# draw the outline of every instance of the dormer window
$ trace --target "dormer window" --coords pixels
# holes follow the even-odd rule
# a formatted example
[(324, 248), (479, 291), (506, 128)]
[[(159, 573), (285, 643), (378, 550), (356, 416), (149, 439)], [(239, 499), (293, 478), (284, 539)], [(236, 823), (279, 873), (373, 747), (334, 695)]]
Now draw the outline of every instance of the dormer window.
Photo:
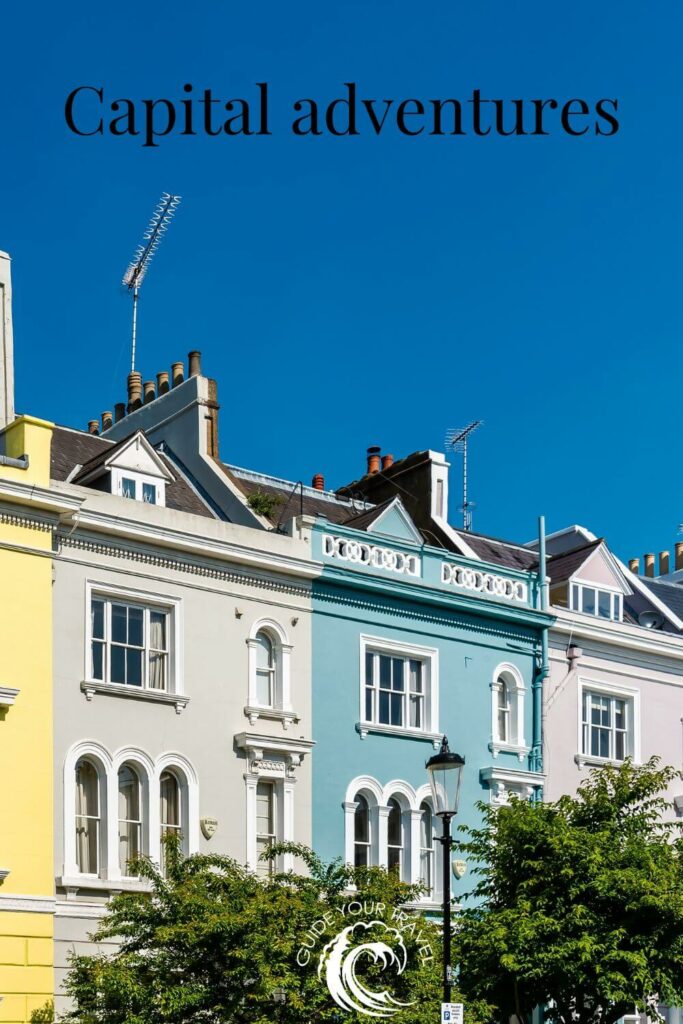
[(161, 506), (166, 504), (166, 486), (174, 481), (174, 477), (164, 457), (153, 448), (143, 433), (138, 431), (135, 435), (105, 449), (83, 466), (72, 482), (91, 486), (116, 496), (146, 504)]
[(126, 477), (121, 477), (121, 494), (123, 497), (135, 500), (136, 498), (136, 480)]
[(157, 489), (155, 484), (143, 482), (142, 487), (142, 499), (144, 503), (156, 504), (156, 497)]
[(622, 593), (580, 583), (571, 583), (570, 592), (570, 608), (575, 611), (601, 618), (621, 622), (623, 615), (623, 604)]

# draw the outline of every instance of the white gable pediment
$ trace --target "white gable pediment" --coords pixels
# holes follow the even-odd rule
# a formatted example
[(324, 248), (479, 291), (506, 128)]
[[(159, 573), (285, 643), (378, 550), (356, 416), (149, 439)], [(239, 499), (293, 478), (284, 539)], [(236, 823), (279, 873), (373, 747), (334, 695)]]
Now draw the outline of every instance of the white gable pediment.
[(586, 560), (572, 576), (572, 581), (584, 584), (591, 584), (618, 591), (626, 595), (631, 594), (632, 590), (620, 568), (618, 563), (605, 546), (601, 544)]
[(399, 498), (397, 496), (368, 527), (367, 532), (417, 544), (423, 544), (423, 538)]
[(116, 450), (105, 462), (106, 468), (132, 472), (144, 476), (171, 482), (174, 478), (167, 467), (142, 433), (138, 431), (121, 447)]

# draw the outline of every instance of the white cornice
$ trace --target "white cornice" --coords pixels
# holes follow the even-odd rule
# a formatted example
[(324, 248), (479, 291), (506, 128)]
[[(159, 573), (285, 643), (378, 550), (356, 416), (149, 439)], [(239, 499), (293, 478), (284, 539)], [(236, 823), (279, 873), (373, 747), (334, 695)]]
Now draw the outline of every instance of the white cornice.
[(184, 552), (271, 571), (276, 570), (286, 574), (312, 580), (321, 574), (322, 567), (319, 563), (281, 554), (275, 551), (237, 544), (230, 541), (192, 535), (173, 528), (144, 523), (92, 510), (82, 510), (73, 516), (73, 524), (79, 529), (85, 529), (120, 538), (172, 549), (176, 552)]
[(19, 912), (42, 913), (53, 914), (55, 910), (55, 901), (53, 897), (43, 897), (31, 895), (9, 894), (0, 893), (0, 912)]
[(14, 704), (16, 699), (20, 692), (20, 690), (4, 686), (0, 686), (0, 707), (8, 707)]
[(571, 636), (572, 640), (588, 639), (610, 646), (647, 652), (649, 654), (671, 657), (677, 659), (683, 659), (683, 637), (652, 630), (647, 632), (643, 627), (595, 618), (587, 622), (587, 617), (578, 614), (573, 617), (563, 609), (553, 608), (557, 618), (550, 630), (551, 635)]
[(265, 750), (280, 753), (306, 755), (315, 745), (315, 741), (309, 740), (289, 738), (247, 732), (243, 732), (234, 736), (237, 746), (248, 751)]
[(38, 509), (51, 511), (59, 515), (76, 511), (81, 506), (83, 499), (62, 493), (58, 494), (52, 490), (32, 483), (0, 479), (0, 500), (5, 500), (15, 504), (28, 505)]

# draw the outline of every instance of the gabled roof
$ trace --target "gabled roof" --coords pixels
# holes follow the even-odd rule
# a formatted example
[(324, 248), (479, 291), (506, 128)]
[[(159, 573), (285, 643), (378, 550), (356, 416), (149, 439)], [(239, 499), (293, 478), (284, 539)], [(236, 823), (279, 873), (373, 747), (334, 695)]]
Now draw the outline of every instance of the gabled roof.
[(339, 498), (334, 492), (315, 489), (295, 482), (252, 471), (244, 468), (226, 464), (221, 464), (224, 471), (247, 499), (253, 494), (260, 493), (278, 499), (272, 511), (265, 517), (274, 525), (301, 512), (309, 516), (323, 515), (331, 522), (338, 524), (344, 523), (350, 518), (375, 507), (368, 503)]
[(640, 577), (641, 581), (654, 595), (663, 604), (679, 619), (683, 621), (683, 588), (680, 584), (665, 582), (645, 577)]
[(594, 541), (586, 543), (568, 551), (551, 557), (547, 559), (546, 570), (553, 584), (568, 581), (603, 543), (603, 539), (600, 538)]
[(364, 530), (400, 540), (422, 545), (424, 541), (422, 535), (410, 517), (399, 497), (395, 497), (386, 500), (374, 508), (354, 516), (346, 521), (344, 525), (351, 528)]
[[(113, 441), (67, 427), (55, 426), (52, 436), (51, 449), (51, 479), (58, 481), (67, 481), (77, 469), (76, 476), (80, 476), (88, 464), (90, 473), (99, 460), (103, 463), (118, 445)], [(170, 478), (166, 485), (166, 507), (172, 509), (209, 518), (217, 518), (195, 490), (190, 482), (168, 461), (164, 455), (155, 451), (155, 455), (163, 464)]]
[(467, 531), (464, 535), (465, 541), (480, 559), (509, 568), (525, 571), (535, 571), (538, 567), (538, 554), (521, 545), (480, 534)]
[(83, 465), (76, 475), (71, 480), (75, 483), (86, 483), (91, 479), (97, 479), (99, 469), (105, 470), (109, 468), (136, 442), (141, 446), (159, 474), (169, 483), (175, 478), (167, 464), (151, 445), (142, 431), (138, 430), (117, 442), (110, 447), (101, 451)]

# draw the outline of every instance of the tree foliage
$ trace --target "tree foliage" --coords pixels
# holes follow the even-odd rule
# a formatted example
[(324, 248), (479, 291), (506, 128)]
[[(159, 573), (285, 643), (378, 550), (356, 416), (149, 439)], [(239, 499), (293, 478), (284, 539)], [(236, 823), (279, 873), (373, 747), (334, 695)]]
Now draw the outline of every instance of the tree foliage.
[(481, 902), (461, 914), (457, 938), (461, 987), (470, 999), (486, 999), (496, 1007), (495, 1019), (506, 1020), (513, 1015), (527, 1023), (535, 1007), (544, 1007), (545, 1019), (561, 1024), (611, 1024), (636, 1008), (657, 1018), (657, 1003), (680, 1004), (683, 999), (683, 850), (679, 823), (671, 822), (671, 808), (662, 794), (677, 772), (660, 766), (656, 758), (640, 768), (628, 763), (595, 771), (574, 798), (566, 796), (554, 803), (532, 804), (517, 799), (497, 809), (481, 805), (484, 820), (481, 828), (464, 830), (469, 838), (462, 846), (477, 865), (478, 882), (471, 896)]
[[(73, 956), (67, 987), (75, 1007), (65, 1018), (75, 1024), (284, 1024), (367, 1023), (368, 1017), (340, 1011), (315, 970), (324, 944), (352, 920), (341, 912), (351, 900), (364, 904), (375, 917), (399, 928), (408, 952), (408, 965), (402, 974), (382, 973), (370, 957), (363, 957), (359, 972), (374, 991), (389, 987), (396, 999), (414, 1003), (391, 1018), (398, 1024), (430, 1024), (439, 1019), (442, 950), (439, 928), (420, 914), (405, 910), (406, 918), (394, 917), (395, 911), (415, 899), (419, 891), (400, 882), (395, 874), (377, 868), (353, 869), (336, 862), (324, 864), (309, 849), (283, 843), (272, 852), (293, 852), (305, 861), (309, 874), (286, 873), (261, 880), (228, 857), (196, 855), (183, 859), (172, 839), (167, 847), (167, 878), (150, 861), (137, 862), (136, 871), (151, 884), (151, 893), (122, 893), (113, 897), (95, 939), (115, 938), (120, 946), (112, 955)], [(468, 1019), (473, 1024), (486, 1017), (486, 1008), (476, 1005)], [(273, 1001), (279, 988), (287, 994), (284, 1004)]]

